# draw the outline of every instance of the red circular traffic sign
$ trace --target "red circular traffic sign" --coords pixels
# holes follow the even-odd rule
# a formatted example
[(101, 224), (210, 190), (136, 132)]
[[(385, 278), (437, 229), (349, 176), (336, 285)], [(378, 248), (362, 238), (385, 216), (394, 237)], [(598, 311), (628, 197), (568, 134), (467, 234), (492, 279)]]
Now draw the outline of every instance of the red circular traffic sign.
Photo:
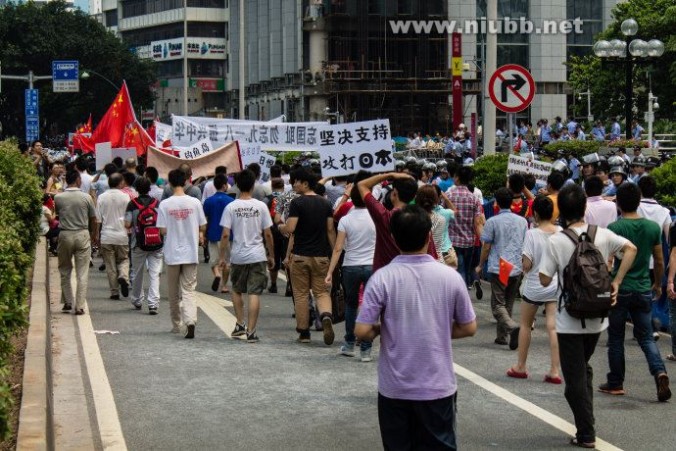
[(535, 94), (535, 83), (529, 71), (525, 68), (521, 66), (513, 64), (508, 64), (502, 66), (496, 70), (490, 79), (488, 89), (490, 97), (497, 108), (502, 111), (508, 113), (514, 113), (519, 112), (527, 108), (531, 103)]

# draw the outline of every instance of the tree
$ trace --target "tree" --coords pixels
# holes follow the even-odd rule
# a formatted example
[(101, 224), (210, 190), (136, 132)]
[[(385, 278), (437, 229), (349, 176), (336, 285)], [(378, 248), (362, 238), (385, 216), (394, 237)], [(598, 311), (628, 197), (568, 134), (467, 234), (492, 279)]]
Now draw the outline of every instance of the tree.
[[(79, 10), (69, 11), (65, 2), (58, 0), (39, 6), (31, 2), (23, 4), (10, 4), (0, 9), (0, 58), (3, 74), (24, 75), (33, 70), (36, 75), (52, 75), (52, 60), (79, 60), (81, 73), (84, 69), (91, 69), (103, 75), (119, 86), (126, 79), (136, 110), (152, 107), (154, 96), (150, 86), (156, 81), (154, 62), (139, 59), (121, 40), (97, 21)], [(35, 88), (40, 90), (41, 137), (69, 133), (79, 123), (85, 122), (91, 112), (95, 123), (106, 111), (117, 92), (108, 82), (93, 74), (88, 80), (80, 80), (80, 93), (53, 93), (51, 81), (35, 82)], [(24, 90), (28, 87), (26, 82), (3, 80), (0, 96), (0, 121), (5, 135), (24, 137)]]
[[(642, 121), (642, 112), (646, 112), (648, 101), (648, 73), (651, 77), (653, 94), (659, 98), (660, 109), (656, 113), (657, 118), (673, 119), (676, 112), (676, 91), (672, 88), (676, 81), (676, 35), (672, 34), (676, 26), (676, 0), (631, 0), (617, 4), (612, 11), (614, 22), (605, 30), (595, 37), (595, 41), (600, 40), (625, 39), (620, 30), (620, 26), (623, 20), (633, 17), (639, 24), (638, 34), (630, 39), (646, 40), (659, 39), (665, 43), (665, 53), (657, 59), (649, 59), (635, 64), (633, 73), (634, 93), (634, 104), (639, 112), (637, 118)], [(592, 112), (595, 117), (605, 119), (616, 116), (624, 116), (624, 99), (625, 81), (623, 64), (605, 61), (593, 55), (582, 57), (574, 57), (569, 60), (569, 83), (575, 92), (587, 91), (588, 86), (592, 94)], [(580, 102), (576, 107), (576, 116), (586, 115), (586, 102)]]

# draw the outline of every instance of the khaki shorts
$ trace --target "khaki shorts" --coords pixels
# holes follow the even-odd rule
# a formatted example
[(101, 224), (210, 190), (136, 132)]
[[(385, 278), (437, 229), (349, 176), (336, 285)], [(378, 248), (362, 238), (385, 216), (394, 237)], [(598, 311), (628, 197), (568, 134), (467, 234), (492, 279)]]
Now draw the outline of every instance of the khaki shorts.
[(231, 264), (230, 278), (233, 291), (237, 293), (260, 295), (265, 290), (267, 283), (267, 262), (259, 262), (248, 264)]
[(458, 262), (457, 255), (453, 247), (451, 247), (448, 252), (444, 253), (443, 252), (443, 257), (445, 264), (456, 269), (458, 268)]
[[(210, 257), (212, 262), (214, 263), (218, 263), (218, 259), (220, 251), (220, 241), (215, 242), (209, 241), (208, 245), (209, 247)], [(230, 264), (230, 256), (228, 251), (226, 251), (225, 260), (225, 264)]]

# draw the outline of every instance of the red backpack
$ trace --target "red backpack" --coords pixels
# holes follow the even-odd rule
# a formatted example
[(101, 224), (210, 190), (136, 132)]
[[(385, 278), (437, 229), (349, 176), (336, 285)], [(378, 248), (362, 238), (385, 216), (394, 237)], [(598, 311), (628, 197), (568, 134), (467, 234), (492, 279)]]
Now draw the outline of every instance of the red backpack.
[(137, 218), (134, 224), (134, 229), (137, 246), (142, 250), (147, 251), (155, 251), (163, 248), (163, 238), (157, 225), (158, 214), (157, 209), (158, 201), (154, 198), (149, 205), (145, 206), (136, 199), (131, 200), (139, 211)]

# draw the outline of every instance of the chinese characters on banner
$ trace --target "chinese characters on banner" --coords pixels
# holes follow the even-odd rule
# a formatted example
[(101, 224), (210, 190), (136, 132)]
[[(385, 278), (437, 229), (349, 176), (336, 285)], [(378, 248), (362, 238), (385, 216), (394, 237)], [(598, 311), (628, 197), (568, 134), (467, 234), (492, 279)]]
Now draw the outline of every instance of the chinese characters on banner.
[(552, 169), (552, 165), (553, 164), (535, 160), (532, 158), (523, 157), (510, 154), (508, 162), (508, 176), (515, 173), (524, 174), (533, 174), (538, 181), (546, 185), (547, 183), (547, 179)]
[(323, 177), (347, 175), (355, 173), (362, 169), (372, 172), (385, 172), (394, 170), (394, 161), (392, 149), (389, 119), (371, 121), (331, 125), (327, 125), (320, 133), (320, 145), (318, 149), (320, 156), (320, 163)]
[(172, 116), (172, 144), (179, 146), (187, 146), (197, 141), (207, 138), (211, 140), (214, 147), (233, 141), (239, 141), (243, 144), (247, 143), (260, 145), (261, 150), (283, 151), (300, 150), (308, 151), (315, 150), (319, 147), (319, 132), (330, 126), (322, 122), (292, 123), (279, 123), (248, 121), (240, 121), (224, 119), (177, 116)]
[(186, 147), (175, 147), (179, 152), (179, 158), (187, 160), (190, 160), (201, 157), (210, 153), (214, 150), (210, 140), (204, 139)]
[(261, 154), (261, 150), (260, 145), (245, 143), (247, 142), (240, 142), (240, 153), (243, 167), (245, 167), (254, 162), (259, 163), (259, 159)]

